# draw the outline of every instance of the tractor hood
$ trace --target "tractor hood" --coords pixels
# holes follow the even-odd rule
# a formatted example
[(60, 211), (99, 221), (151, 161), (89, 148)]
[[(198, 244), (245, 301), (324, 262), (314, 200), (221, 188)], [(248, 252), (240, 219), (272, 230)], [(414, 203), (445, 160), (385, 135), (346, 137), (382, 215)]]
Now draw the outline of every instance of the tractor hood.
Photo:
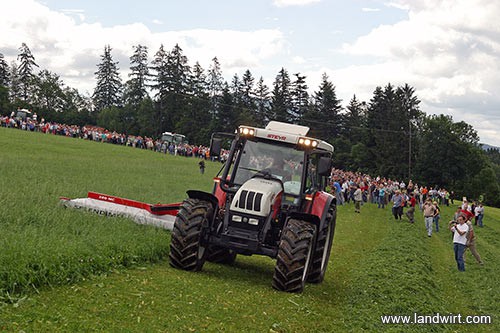
[(237, 212), (243, 214), (249, 214), (263, 217), (269, 214), (276, 199), (279, 193), (283, 191), (282, 185), (279, 181), (260, 178), (253, 178), (245, 182), (237, 192), (231, 204), (230, 209), (233, 212)]

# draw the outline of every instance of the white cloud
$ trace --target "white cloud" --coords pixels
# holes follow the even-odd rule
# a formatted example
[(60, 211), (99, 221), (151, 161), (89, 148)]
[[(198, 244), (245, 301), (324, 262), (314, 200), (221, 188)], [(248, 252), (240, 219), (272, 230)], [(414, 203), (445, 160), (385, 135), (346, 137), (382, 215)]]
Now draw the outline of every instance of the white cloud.
[[(432, 112), (451, 114), (456, 121), (465, 120), (475, 127), (483, 141), (487, 139), (500, 146), (500, 135), (497, 131), (494, 137), (489, 126), (500, 128), (500, 120), (497, 116), (500, 110), (500, 102), (496, 91), (500, 84), (500, 40), (500, 25), (495, 23), (500, 15), (500, 2), (493, 2), (485, 0), (455, 1), (400, 0), (388, 5), (408, 9), (408, 18), (392, 25), (382, 25), (351, 43), (343, 45), (341, 51), (349, 55), (370, 58), (373, 63), (346, 68), (335, 72), (338, 78), (343, 77), (342, 88), (351, 86), (354, 92), (358, 92), (367, 86), (383, 85), (389, 82), (396, 84), (405, 82), (416, 88), (418, 97), (423, 101), (423, 105), (431, 105)], [(490, 119), (483, 123), (481, 119)]]
[(299, 6), (304, 6), (319, 2), (322, 0), (273, 0), (273, 2), (274, 6), (279, 7)]
[[(281, 53), (288, 47), (282, 32), (275, 29), (264, 29), (252, 31), (218, 30), (202, 29), (154, 33), (142, 23), (105, 27), (99, 23), (78, 23), (70, 16), (49, 9), (36, 1), (28, 0), (9, 1), (3, 8), (0, 17), (0, 30), (2, 34), (0, 41), (0, 50), (9, 62), (16, 59), (20, 45), (24, 42), (28, 45), (40, 67), (58, 73), (66, 84), (79, 89), (83, 92), (92, 92), (95, 84), (94, 75), (105, 45), (111, 45), (113, 60), (118, 61), (123, 80), (127, 79), (129, 59), (133, 51), (132, 46), (139, 44), (148, 46), (150, 60), (162, 44), (166, 50), (172, 49), (177, 42), (192, 65), (197, 61), (207, 70), (213, 57), (217, 56), (225, 73), (232, 73), (250, 68), (255, 69), (262, 65), (263, 60)], [(23, 13), (21, 19), (18, 13)]]

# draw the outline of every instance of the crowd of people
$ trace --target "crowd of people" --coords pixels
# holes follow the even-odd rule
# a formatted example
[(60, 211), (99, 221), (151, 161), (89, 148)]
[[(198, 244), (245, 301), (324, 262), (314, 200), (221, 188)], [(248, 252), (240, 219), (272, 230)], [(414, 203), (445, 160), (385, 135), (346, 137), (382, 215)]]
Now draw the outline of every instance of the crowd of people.
[[(195, 157), (205, 159), (209, 159), (209, 148), (202, 145), (176, 144), (173, 142), (167, 142), (147, 136), (131, 135), (110, 131), (98, 126), (85, 126), (69, 125), (46, 121), (43, 117), (38, 122), (36, 112), (30, 117), (24, 118), (16, 117), (14, 113), (9, 116), (0, 116), (0, 126), (34, 132), (40, 132), (46, 134), (58, 135), (98, 142), (128, 146), (141, 149), (147, 149), (156, 152), (167, 154), (189, 157)], [(222, 158), (226, 157), (228, 153), (225, 149), (222, 153)]]
[[(409, 180), (407, 185), (404, 181), (395, 180), (378, 176), (374, 178), (368, 175), (357, 172), (350, 172), (333, 168), (330, 179), (330, 190), (336, 197), (338, 204), (342, 205), (354, 201), (354, 212), (361, 213), (361, 204), (375, 204), (380, 210), (390, 205), (392, 214), (396, 220), (401, 220), (404, 214), (412, 225), (415, 221), (415, 213), (417, 206), (424, 217), (425, 229), (428, 237), (432, 236), (433, 231), (440, 232), (439, 222), (441, 217), (441, 211), (440, 207), (454, 205), (455, 201), (454, 193), (443, 188), (420, 185)], [(471, 253), (479, 264), (484, 264), (476, 248), (474, 226), (483, 227), (484, 208), (481, 201), (468, 202), (467, 197), (463, 197), (454, 215), (448, 224), (448, 228), (453, 234), (453, 239), (455, 258), (459, 272), (465, 270), (465, 249), (470, 249)]]

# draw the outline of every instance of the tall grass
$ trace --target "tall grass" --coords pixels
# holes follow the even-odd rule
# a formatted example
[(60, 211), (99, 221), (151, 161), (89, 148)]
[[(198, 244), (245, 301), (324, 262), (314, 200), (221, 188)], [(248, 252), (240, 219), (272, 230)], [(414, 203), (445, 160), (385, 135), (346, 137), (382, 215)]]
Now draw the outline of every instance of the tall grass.
[(167, 255), (169, 240), (168, 232), (151, 227), (137, 225), (123, 218), (105, 218), (86, 213), (64, 209), (58, 205), (59, 197), (84, 197), (91, 190), (153, 203), (160, 202), (166, 203), (180, 201), (184, 198), (186, 189), (193, 187), (210, 189), (211, 175), (218, 166), (209, 162), (206, 176), (199, 175), (196, 159), (188, 159), (125, 147), (41, 134), (0, 128), (0, 175), (2, 182), (0, 193), (0, 298), (5, 298), (7, 294), (20, 294), (44, 285), (72, 283), (94, 274), (98, 274), (120, 266), (126, 267), (142, 262), (155, 262)]

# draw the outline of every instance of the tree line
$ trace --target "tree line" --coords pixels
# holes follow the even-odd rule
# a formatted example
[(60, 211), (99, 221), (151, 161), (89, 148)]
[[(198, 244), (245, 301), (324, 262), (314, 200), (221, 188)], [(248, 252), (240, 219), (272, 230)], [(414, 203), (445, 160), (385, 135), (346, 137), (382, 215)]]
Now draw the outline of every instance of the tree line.
[(197, 61), (192, 67), (179, 44), (167, 51), (162, 44), (150, 60), (149, 49), (143, 45), (133, 46), (130, 58), (128, 80), (121, 82), (119, 63), (113, 60), (111, 45), (105, 46), (95, 73), (96, 84), (92, 96), (85, 96), (76, 89), (66, 86), (58, 74), (45, 69), (35, 70), (38, 66), (28, 46), (24, 42), (19, 49), (18, 59), (9, 65), (0, 52), (0, 112), (6, 115), (19, 106), (32, 109), (47, 120), (79, 125), (92, 124), (122, 133), (156, 137), (165, 131), (185, 134), (193, 144), (208, 144), (212, 131), (232, 132), (240, 124), (263, 127), (270, 119), (304, 125), (311, 127), (310, 135), (324, 139), (335, 146), (334, 162), (337, 168), (400, 179), (411, 179), (417, 183), (447, 188), (460, 196), (483, 197), (486, 204), (500, 206), (500, 154), (498, 149), (481, 150), (477, 133), (472, 126), (464, 122), (455, 122), (452, 117), (443, 115), (428, 115), (419, 108), (420, 101), (411, 85), (395, 86), (389, 83), (375, 88), (370, 101), (361, 101), (354, 95), (344, 107), (337, 95), (335, 86), (327, 75), (323, 74), (319, 87), (310, 95), (305, 76), (300, 73), (290, 74), (284, 67), (279, 70), (271, 88), (265, 84), (263, 77), (256, 79), (249, 69), (241, 75), (234, 74), (229, 82), (224, 79), (218, 58), (214, 57), (206, 71)]

